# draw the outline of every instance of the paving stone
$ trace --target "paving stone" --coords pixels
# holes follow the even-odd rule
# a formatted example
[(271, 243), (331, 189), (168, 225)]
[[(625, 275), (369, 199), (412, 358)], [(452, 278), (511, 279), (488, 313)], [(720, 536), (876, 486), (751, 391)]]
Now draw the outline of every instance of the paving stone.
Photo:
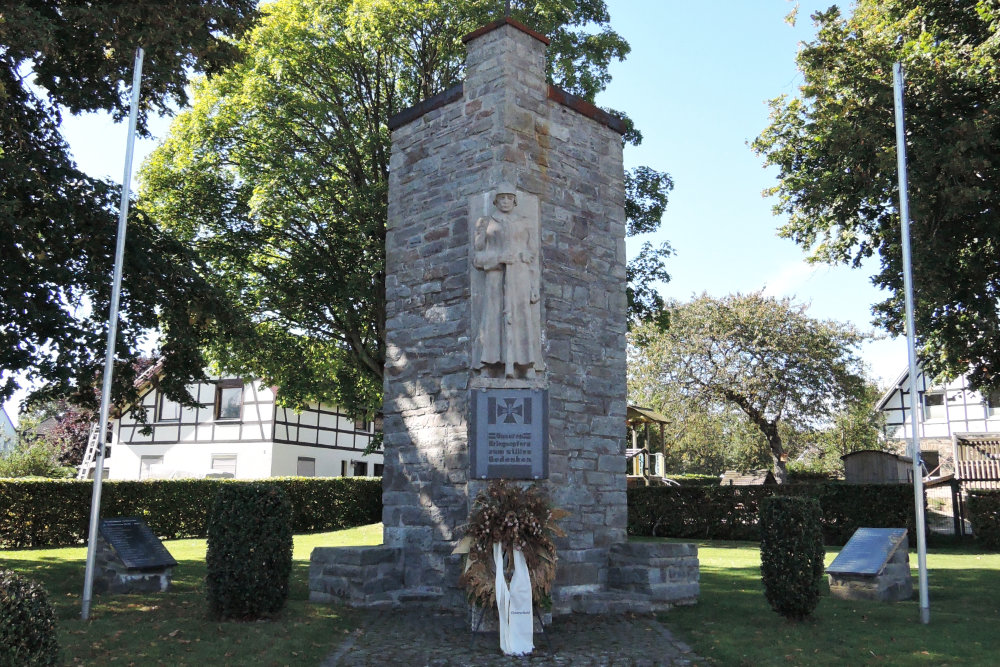
[(501, 654), (497, 632), (470, 633), (468, 619), (465, 615), (422, 611), (352, 611), (348, 614), (360, 621), (357, 629), (347, 635), (322, 663), (323, 667), (396, 664), (409, 666), (496, 665), (636, 666), (709, 664), (706, 660), (696, 655), (652, 614), (628, 614), (613, 616), (580, 616), (556, 617), (543, 633), (534, 634), (535, 651), (529, 656), (515, 657)]

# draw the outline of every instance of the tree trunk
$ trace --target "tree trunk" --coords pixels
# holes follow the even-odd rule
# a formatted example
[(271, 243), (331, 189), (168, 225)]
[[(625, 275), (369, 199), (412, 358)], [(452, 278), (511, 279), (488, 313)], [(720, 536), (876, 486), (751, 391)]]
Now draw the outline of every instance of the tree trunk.
[(783, 444), (776, 424), (770, 424), (764, 430), (771, 452), (773, 461), (775, 478), (778, 484), (786, 484), (788, 475), (787, 470), (787, 464), (784, 458)]

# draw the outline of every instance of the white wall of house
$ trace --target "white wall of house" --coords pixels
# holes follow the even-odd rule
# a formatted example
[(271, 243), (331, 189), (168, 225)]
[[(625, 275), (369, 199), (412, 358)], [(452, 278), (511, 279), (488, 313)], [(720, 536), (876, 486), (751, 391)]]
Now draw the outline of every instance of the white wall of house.
[(297, 475), (338, 476), (345, 472), (350, 477), (361, 470), (360, 462), (364, 462), (366, 474), (371, 475), (382, 462), (381, 453), (364, 457), (363, 453), (374, 433), (373, 424), (356, 423), (333, 406), (315, 404), (298, 413), (275, 404), (275, 388), (266, 387), (259, 381), (244, 381), (224, 378), (187, 387), (198, 406), (180, 407), (151, 385), (141, 393), (141, 405), (145, 411), (149, 433), (143, 433), (143, 425), (128, 413), (115, 422), (111, 454), (106, 460), (110, 479), (143, 479), (151, 476), (200, 477), (210, 473), (229, 473), (238, 478), (260, 478)]
[[(918, 394), (918, 403), (921, 417), (918, 434), (921, 439), (950, 439), (955, 433), (1000, 433), (1000, 393), (986, 397), (969, 387), (964, 376), (945, 384), (935, 383), (920, 370), (915, 384)], [(883, 397), (876, 406), (886, 416), (886, 434), (888, 438), (900, 440), (911, 438), (913, 421), (910, 408), (911, 383), (908, 373), (904, 373), (893, 387)]]
[(0, 406), (0, 454), (10, 449), (13, 449), (16, 443), (16, 430), (12, 421), (2, 406)]

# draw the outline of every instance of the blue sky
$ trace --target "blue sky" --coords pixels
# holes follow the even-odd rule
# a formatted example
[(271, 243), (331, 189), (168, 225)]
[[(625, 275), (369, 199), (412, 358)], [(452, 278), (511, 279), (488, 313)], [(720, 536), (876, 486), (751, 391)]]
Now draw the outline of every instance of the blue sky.
[[(848, 321), (870, 330), (871, 305), (883, 298), (869, 281), (870, 271), (804, 264), (802, 251), (791, 241), (778, 238), (775, 230), (782, 221), (770, 212), (773, 202), (762, 197), (760, 192), (774, 184), (775, 171), (765, 170), (748, 145), (767, 124), (767, 100), (781, 94), (795, 95), (801, 80), (793, 62), (800, 42), (813, 40), (816, 31), (809, 16), (831, 2), (775, 0), (716, 0), (710, 4), (684, 0), (607, 0), (612, 25), (633, 48), (626, 61), (611, 65), (612, 82), (597, 103), (628, 112), (644, 135), (643, 145), (626, 149), (626, 168), (643, 164), (672, 174), (675, 184), (661, 231), (647, 238), (655, 243), (669, 239), (677, 254), (668, 262), (672, 280), (661, 289), (665, 295), (684, 300), (704, 291), (715, 296), (761, 289), (810, 304), (812, 316)], [(80, 166), (90, 174), (122, 180), (127, 125), (113, 124), (105, 114), (65, 118), (62, 128)], [(869, 343), (862, 352), (875, 377), (887, 384), (906, 366), (905, 339)], [(137, 168), (157, 140), (137, 141), (135, 163)], [(164, 118), (150, 125), (158, 139), (166, 134), (170, 122)], [(799, 10), (795, 28), (783, 19), (798, 4)], [(647, 237), (629, 242), (633, 253)], [(18, 409), (8, 402), (7, 413), (15, 415)]]
[[(809, 304), (811, 316), (850, 322), (871, 331), (871, 306), (885, 297), (869, 281), (876, 262), (864, 269), (806, 265), (803, 251), (791, 241), (777, 237), (776, 230), (783, 220), (772, 215), (773, 200), (762, 197), (761, 192), (775, 183), (776, 170), (766, 169), (748, 145), (768, 123), (768, 100), (781, 94), (795, 95), (802, 80), (793, 62), (800, 43), (814, 40), (816, 29), (810, 17), (816, 10), (828, 8), (833, 2), (770, 0), (718, 0), (709, 4), (678, 0), (607, 0), (613, 26), (633, 48), (626, 61), (612, 65), (613, 80), (597, 102), (627, 112), (645, 137), (641, 147), (626, 149), (626, 168), (643, 164), (670, 173), (676, 184), (660, 231), (648, 237), (655, 244), (668, 239), (677, 254), (668, 261), (672, 280), (660, 291), (682, 301), (704, 291), (714, 296), (762, 289)], [(906, 366), (905, 338), (872, 342), (862, 351), (876, 378), (891, 383)], [(798, 4), (798, 18), (793, 28), (784, 17)], [(634, 252), (640, 244), (632, 241), (629, 249)]]

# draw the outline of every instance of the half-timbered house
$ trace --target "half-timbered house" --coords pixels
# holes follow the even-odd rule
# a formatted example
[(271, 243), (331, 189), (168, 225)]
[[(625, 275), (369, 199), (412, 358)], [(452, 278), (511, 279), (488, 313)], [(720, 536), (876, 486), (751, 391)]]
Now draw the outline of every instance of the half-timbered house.
[(311, 404), (300, 412), (276, 404), (277, 388), (265, 386), (260, 380), (220, 378), (189, 386), (188, 391), (197, 404), (193, 407), (183, 406), (169, 399), (148, 377), (141, 389), (141, 408), (145, 413), (145, 424), (127, 410), (113, 422), (112, 442), (105, 459), (105, 475), (110, 479), (142, 479), (154, 477), (207, 477), (263, 478), (277, 476), (381, 476), (382, 454), (364, 454), (375, 433), (376, 423), (354, 419), (333, 405)]
[(912, 436), (913, 422), (910, 405), (910, 392), (914, 386), (917, 392), (919, 416), (918, 422), (921, 456), (929, 473), (941, 475), (954, 473), (955, 440), (971, 435), (1000, 434), (1000, 392), (984, 395), (968, 386), (965, 376), (946, 383), (937, 383), (919, 367), (916, 382), (910, 383), (909, 371), (903, 373), (876, 405), (876, 409), (885, 415), (885, 430), (887, 438), (896, 442), (900, 453), (904, 452), (906, 444)]

